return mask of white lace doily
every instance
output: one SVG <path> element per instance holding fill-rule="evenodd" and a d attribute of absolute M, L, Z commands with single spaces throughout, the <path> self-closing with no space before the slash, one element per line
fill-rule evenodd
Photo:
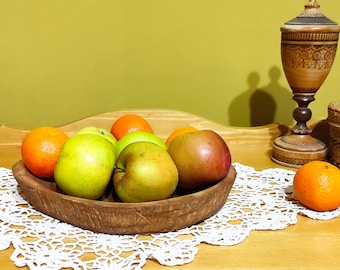
<path fill-rule="evenodd" d="M 233 163 L 238 174 L 226 204 L 218 213 L 201 223 L 175 232 L 155 234 L 145 236 L 131 235 L 112 235 L 96 233 L 78 228 L 55 219 L 41 213 L 29 205 L 22 196 L 10 169 L 0 168 L 0 250 L 7 249 L 12 243 L 14 251 L 10 258 L 17 267 L 27 266 L 31 269 L 60 269 L 66 267 L 77 269 L 141 269 L 148 259 L 153 259 L 164 265 L 170 266 L 191 263 L 198 251 L 198 245 L 203 242 L 213 245 L 228 246 L 238 244 L 246 238 L 252 230 L 275 230 L 282 229 L 297 222 L 297 215 L 301 214 L 314 219 L 331 219 L 340 215 L 340 208 L 330 212 L 317 212 L 306 209 L 291 197 L 291 189 L 294 172 L 282 169 L 269 169 L 258 171 L 238 163 Z"/>

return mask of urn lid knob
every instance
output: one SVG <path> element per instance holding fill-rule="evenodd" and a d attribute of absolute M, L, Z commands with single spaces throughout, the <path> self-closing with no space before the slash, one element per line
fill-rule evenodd
<path fill-rule="evenodd" d="M 305 3 L 305 7 L 306 9 L 311 8 L 315 8 L 319 9 L 320 5 L 318 4 L 316 0 L 310 0 L 306 5 Z"/>

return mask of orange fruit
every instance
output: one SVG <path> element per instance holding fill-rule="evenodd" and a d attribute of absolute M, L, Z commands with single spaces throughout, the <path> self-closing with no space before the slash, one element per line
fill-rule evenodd
<path fill-rule="evenodd" d="M 153 130 L 150 124 L 147 120 L 140 116 L 136 114 L 125 114 L 117 119 L 113 124 L 111 128 L 111 132 L 114 137 L 118 140 L 124 136 L 125 135 L 132 132 L 138 131 L 142 131 L 146 132 L 153 133 Z"/>
<path fill-rule="evenodd" d="M 333 165 L 325 161 L 310 161 L 299 168 L 294 176 L 293 187 L 294 196 L 304 205 L 311 209 L 318 211 L 329 211 L 340 207 L 340 169 Z"/>
<path fill-rule="evenodd" d="M 185 133 L 198 131 L 199 130 L 195 128 L 190 126 L 183 126 L 185 127 L 181 127 L 174 130 L 168 137 L 166 141 L 166 145 L 169 146 L 170 142 L 177 136 L 181 134 L 183 134 Z"/>
<path fill-rule="evenodd" d="M 63 143 L 68 139 L 68 135 L 63 131 L 57 128 L 53 127 L 39 127 L 31 130 L 24 138 L 21 147 L 21 152 L 22 160 L 27 169 L 33 174 L 38 177 L 43 178 L 53 178 L 54 174 L 54 169 L 59 158 L 60 153 Z"/>

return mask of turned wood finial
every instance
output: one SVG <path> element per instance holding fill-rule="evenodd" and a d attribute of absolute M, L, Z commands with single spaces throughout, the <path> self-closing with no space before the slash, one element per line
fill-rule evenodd
<path fill-rule="evenodd" d="M 321 6 L 315 1 L 317 0 L 309 0 L 309 1 L 305 6 L 305 8 L 318 8 Z"/>
<path fill-rule="evenodd" d="M 317 0 L 309 0 L 309 2 L 303 7 L 305 7 L 303 12 L 302 13 L 299 17 L 326 17 L 321 13 L 320 9 L 320 5 L 315 1 Z"/>
<path fill-rule="evenodd" d="M 321 6 L 315 1 L 317 0 L 309 0 L 309 1 L 305 6 L 305 8 L 318 8 Z"/>

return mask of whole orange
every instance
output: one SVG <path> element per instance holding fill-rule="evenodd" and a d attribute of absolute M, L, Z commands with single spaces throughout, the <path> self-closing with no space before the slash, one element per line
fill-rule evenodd
<path fill-rule="evenodd" d="M 340 207 L 340 169 L 333 165 L 325 161 L 310 161 L 299 168 L 294 176 L 293 187 L 294 196 L 300 201 L 300 203 L 313 210 L 320 211 L 329 211 Z"/>
<path fill-rule="evenodd" d="M 174 130 L 173 131 L 168 137 L 166 141 L 166 145 L 169 146 L 170 142 L 177 136 L 181 134 L 183 134 L 185 133 L 198 131 L 199 130 L 191 126 L 184 126 L 179 128 L 178 128 Z"/>
<path fill-rule="evenodd" d="M 21 147 L 21 152 L 22 160 L 27 169 L 33 174 L 38 177 L 43 178 L 53 178 L 54 174 L 54 169 L 59 158 L 60 152 L 63 145 L 68 138 L 68 135 L 63 131 L 59 129 L 54 127 L 47 127 L 39 127 L 31 130 L 24 138 Z"/>
<path fill-rule="evenodd" d="M 111 131 L 112 135 L 118 140 L 127 134 L 136 131 L 142 131 L 146 132 L 153 133 L 153 130 L 150 123 L 147 120 L 140 116 L 136 114 L 125 114 L 120 117 L 112 124 Z"/>

